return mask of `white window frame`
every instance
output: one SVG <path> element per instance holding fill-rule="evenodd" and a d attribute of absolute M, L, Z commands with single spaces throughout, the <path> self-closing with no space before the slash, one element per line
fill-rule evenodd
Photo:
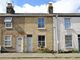
<path fill-rule="evenodd" d="M 12 17 L 5 17 L 4 24 L 5 22 L 5 28 L 12 28 Z M 8 22 L 10 25 L 10 27 L 7 27 Z"/>
<path fill-rule="evenodd" d="M 68 48 L 72 48 L 72 36 L 73 35 L 65 35 L 65 43 L 65 47 Z M 71 38 L 71 42 L 70 43 L 69 40 L 68 41 L 68 43 L 66 43 L 66 37 L 67 36 L 71 36 Z M 66 45 L 69 45 L 71 43 L 71 45 L 71 46 L 67 46 Z M 67 39 L 70 39 L 70 38 L 67 38 Z"/>
<path fill-rule="evenodd" d="M 70 29 L 71 27 L 71 18 L 64 18 L 64 25 L 65 29 Z"/>
<path fill-rule="evenodd" d="M 12 47 L 12 35 L 5 35 L 4 38 L 4 47 Z M 10 45 L 5 45 L 5 41 L 10 41 Z M 10 38 L 10 40 L 5 40 L 5 36 L 6 37 L 9 36 Z"/>
<path fill-rule="evenodd" d="M 45 21 L 44 17 L 39 17 L 38 20 L 38 22 L 40 18 L 42 20 L 43 18 L 44 22 L 44 27 L 39 27 L 39 21 L 38 24 L 38 29 L 45 29 Z M 41 21 L 41 23 L 42 23 L 42 22 Z"/>
<path fill-rule="evenodd" d="M 45 46 L 42 48 L 46 48 L 46 36 L 44 35 L 38 35 L 38 38 L 40 36 L 44 36 L 45 38 L 45 42 L 44 40 Z M 38 39 L 37 37 L 38 45 L 39 43 Z M 38 46 L 37 44 L 38 48 L 41 48 Z"/>

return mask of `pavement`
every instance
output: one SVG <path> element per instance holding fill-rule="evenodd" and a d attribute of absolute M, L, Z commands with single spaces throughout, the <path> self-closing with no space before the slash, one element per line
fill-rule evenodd
<path fill-rule="evenodd" d="M 54 60 L 52 59 L 57 60 L 80 60 L 80 53 L 69 53 L 63 54 L 65 53 L 60 54 L 54 53 L 56 54 L 48 53 L 0 53 L 0 60 Z"/>

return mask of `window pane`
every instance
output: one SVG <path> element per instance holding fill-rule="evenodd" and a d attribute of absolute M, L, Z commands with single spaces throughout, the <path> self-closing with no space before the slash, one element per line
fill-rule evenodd
<path fill-rule="evenodd" d="M 41 47 L 41 42 L 38 42 L 38 47 Z"/>
<path fill-rule="evenodd" d="M 38 36 L 38 47 L 44 48 L 45 46 L 45 36 Z"/>
<path fill-rule="evenodd" d="M 5 22 L 6 27 L 11 27 L 11 22 Z"/>
<path fill-rule="evenodd" d="M 38 28 L 42 28 L 42 27 L 41 23 L 38 23 Z"/>
<path fill-rule="evenodd" d="M 5 45 L 10 45 L 11 42 L 9 41 L 5 41 Z"/>
<path fill-rule="evenodd" d="M 45 36 L 41 36 L 42 39 L 40 40 L 45 41 Z"/>
<path fill-rule="evenodd" d="M 71 27 L 71 25 L 70 18 L 64 18 L 64 23 L 65 29 L 67 29 Z"/>
<path fill-rule="evenodd" d="M 38 18 L 38 28 L 44 28 L 44 18 Z"/>
<path fill-rule="evenodd" d="M 42 42 L 42 48 L 46 47 L 45 46 L 45 42 Z"/>
<path fill-rule="evenodd" d="M 12 17 L 6 17 L 4 21 L 5 22 L 11 22 L 12 21 Z"/>
<path fill-rule="evenodd" d="M 38 36 L 38 41 L 41 41 L 41 36 Z"/>
<path fill-rule="evenodd" d="M 72 35 L 65 35 L 65 41 L 66 47 L 72 47 Z"/>
<path fill-rule="evenodd" d="M 12 17 L 6 17 L 4 21 L 5 24 L 5 28 L 12 28 Z"/>
<path fill-rule="evenodd" d="M 42 27 L 44 27 L 44 19 L 42 17 Z"/>
<path fill-rule="evenodd" d="M 5 36 L 4 45 L 7 46 L 11 46 L 11 36 Z"/>
<path fill-rule="evenodd" d="M 38 36 L 38 41 L 45 41 L 45 36 Z"/>
<path fill-rule="evenodd" d="M 5 36 L 5 40 L 10 41 L 10 36 Z"/>

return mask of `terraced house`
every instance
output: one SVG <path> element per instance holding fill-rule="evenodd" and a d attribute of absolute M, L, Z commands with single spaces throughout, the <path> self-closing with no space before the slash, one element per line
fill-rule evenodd
<path fill-rule="evenodd" d="M 57 50 L 66 51 L 73 51 L 80 52 L 80 13 L 54 13 L 54 15 L 53 19 L 55 23 L 54 24 L 54 50 L 59 51 Z"/>
<path fill-rule="evenodd" d="M 51 4 L 49 4 L 49 13 L 15 13 L 15 12 L 11 3 L 8 3 L 8 6 L 6 8 L 6 13 L 0 13 L 0 41 L 1 51 L 14 52 L 35 52 L 40 48 L 47 48 L 51 50 L 53 50 L 53 33 L 52 35 L 53 31 L 53 13 L 52 15 L 53 9 Z"/>

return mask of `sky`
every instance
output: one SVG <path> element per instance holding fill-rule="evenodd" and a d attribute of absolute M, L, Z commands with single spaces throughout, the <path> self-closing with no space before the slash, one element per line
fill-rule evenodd
<path fill-rule="evenodd" d="M 56 13 L 80 13 L 80 0 L 0 0 L 0 13 L 6 13 L 6 7 L 8 2 L 12 2 L 14 7 L 15 12 L 18 13 L 48 13 L 48 3 L 51 2 L 52 2 L 54 9 L 53 7 L 53 12 Z"/>

